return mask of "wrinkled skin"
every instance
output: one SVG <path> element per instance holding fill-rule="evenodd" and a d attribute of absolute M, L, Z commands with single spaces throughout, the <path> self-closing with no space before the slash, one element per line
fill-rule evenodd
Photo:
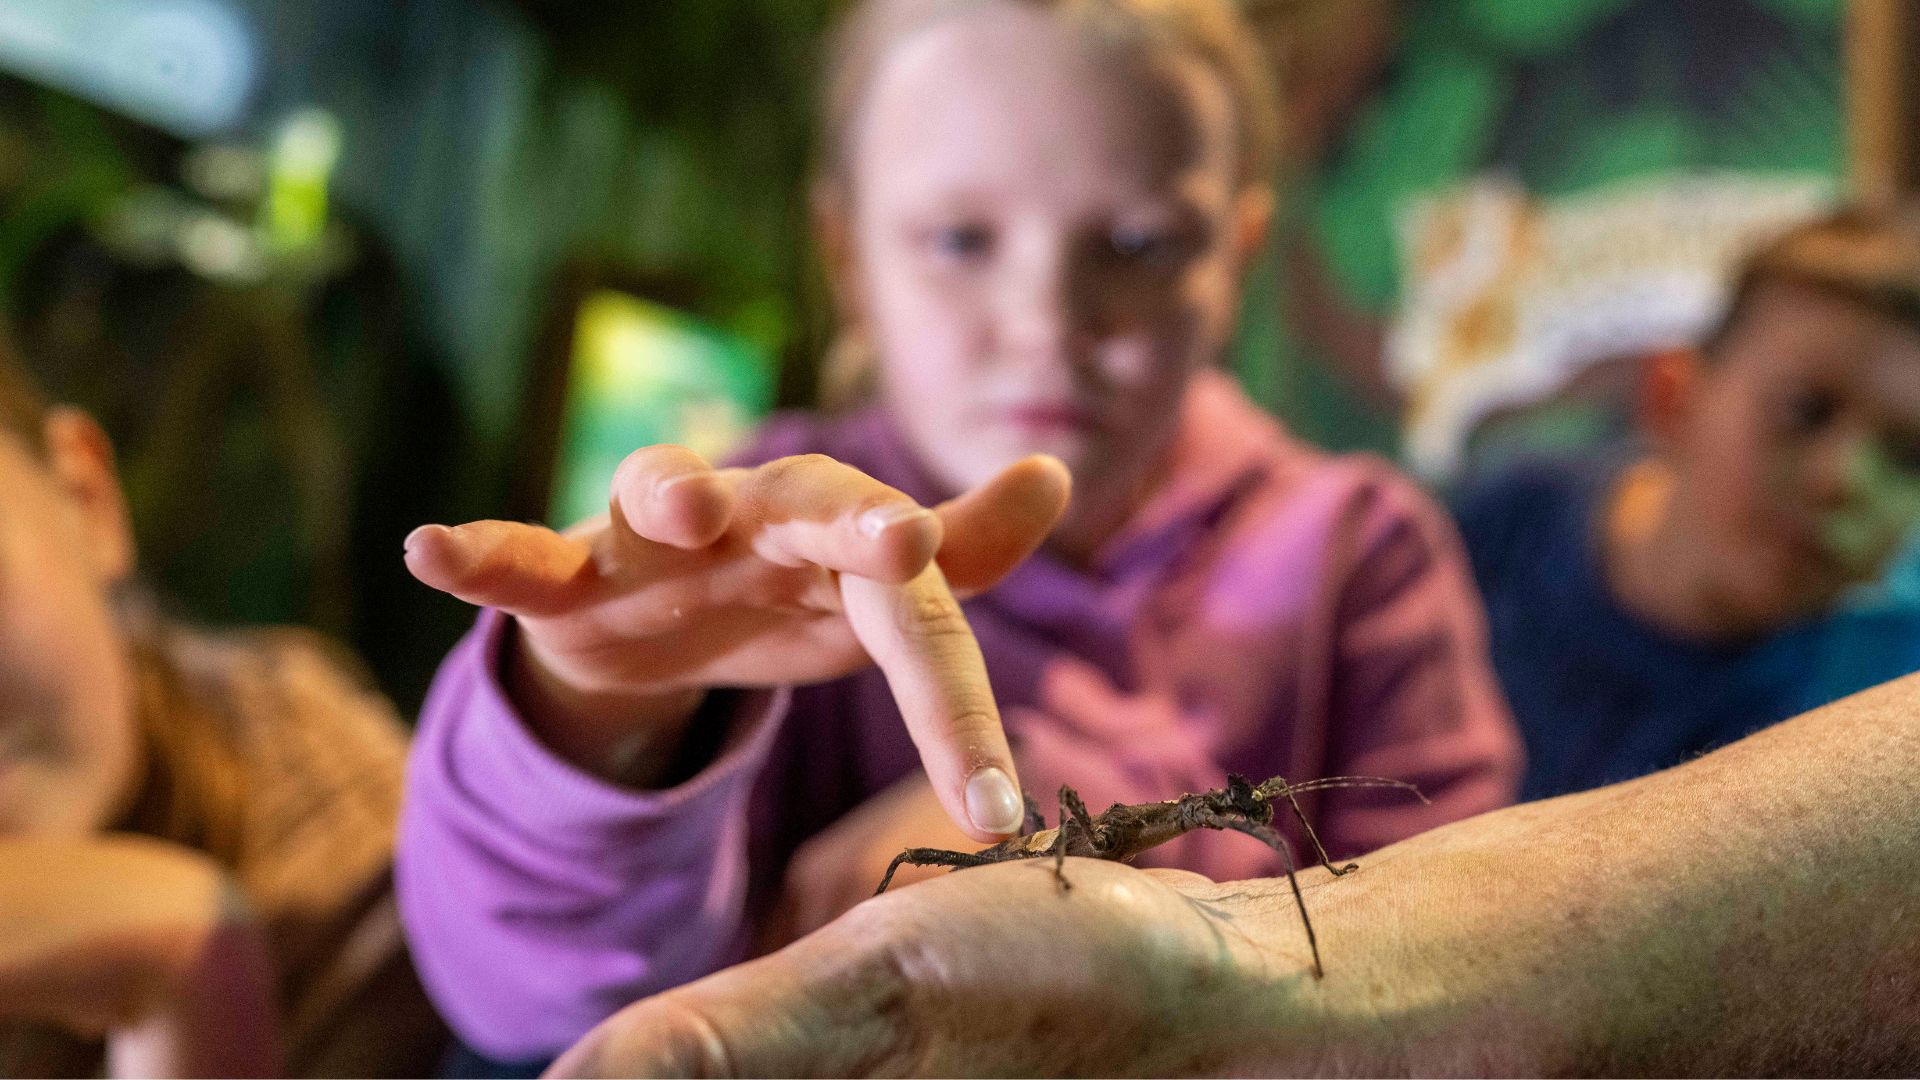
<path fill-rule="evenodd" d="M 1182 871 L 1137 871 L 1115 863 L 1071 858 L 1066 871 L 1074 888 L 1060 892 L 1050 863 L 1005 864 L 962 872 L 868 902 L 798 945 L 630 1008 L 609 1021 L 554 1067 L 560 1075 L 989 1075 L 1186 1074 L 1226 1070 L 1264 1007 L 1222 991 L 1259 978 L 1277 1000 L 1311 996 L 1313 980 L 1296 914 L 1290 934 L 1276 924 L 1271 945 L 1247 935 L 1245 920 L 1284 922 L 1292 901 L 1284 881 L 1222 887 Z"/>
<path fill-rule="evenodd" d="M 1320 868 L 1301 876 L 1327 965 L 1317 981 L 1284 879 L 1215 884 L 1190 874 L 1069 858 L 1070 891 L 1057 890 L 1050 866 L 1026 861 L 965 870 L 874 899 L 785 950 L 632 1005 L 601 1025 L 554 1065 L 553 1075 L 1632 1075 L 1908 1074 L 1920 1048 L 1920 946 L 1908 914 L 1920 906 L 1920 794 L 1909 781 L 1920 759 L 1920 676 L 1913 676 L 1783 724 L 1672 770 L 1621 785 L 1484 814 L 1362 856 L 1360 870 L 1333 880 Z"/>

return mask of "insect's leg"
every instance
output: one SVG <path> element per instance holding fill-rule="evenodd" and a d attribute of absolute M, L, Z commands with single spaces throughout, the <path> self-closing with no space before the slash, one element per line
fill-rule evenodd
<path fill-rule="evenodd" d="M 929 848 L 908 848 L 892 860 L 874 895 L 878 895 L 886 891 L 898 868 L 903 864 L 918 866 L 947 866 L 956 869 L 986 865 L 1003 860 L 986 855 Z"/>
<path fill-rule="evenodd" d="M 1337 877 L 1358 868 L 1358 863 L 1349 863 L 1343 867 L 1335 866 L 1320 841 L 1297 800 L 1293 786 L 1280 779 L 1278 792 L 1285 797 L 1308 840 L 1312 845 L 1320 863 L 1328 868 Z"/>
<path fill-rule="evenodd" d="M 1059 822 L 1053 850 L 1056 880 L 1063 891 L 1071 886 L 1064 875 L 1064 861 L 1071 833 L 1076 830 L 1085 840 L 1088 848 L 1097 851 L 1102 847 L 1093 821 L 1082 800 L 1070 786 L 1062 785 L 1059 794 Z"/>
<path fill-rule="evenodd" d="M 1022 795 L 1025 808 L 1025 820 L 1021 835 L 1030 836 L 1046 828 L 1044 818 L 1031 794 L 1023 791 Z"/>
<path fill-rule="evenodd" d="M 1324 978 L 1324 972 L 1315 932 L 1312 926 L 1297 879 L 1295 863 L 1285 840 L 1272 828 L 1243 820 L 1217 816 L 1208 824 L 1214 828 L 1240 831 L 1261 840 L 1282 855 L 1288 881 L 1301 917 L 1312 955 L 1315 978 Z"/>
<path fill-rule="evenodd" d="M 1071 816 L 1069 811 L 1070 801 L 1078 802 L 1077 794 L 1068 786 L 1062 785 L 1059 792 L 1059 822 L 1053 846 L 1054 864 L 1054 871 L 1058 888 L 1063 891 L 1071 887 L 1064 875 L 1064 859 L 1068 843 L 1070 829 L 1078 827 L 1079 823 Z"/>
<path fill-rule="evenodd" d="M 1069 816 L 1081 830 L 1091 848 L 1098 852 L 1104 850 L 1105 843 L 1092 816 L 1083 801 L 1073 789 L 1063 785 L 1061 792 L 1062 813 L 1063 823 Z"/>

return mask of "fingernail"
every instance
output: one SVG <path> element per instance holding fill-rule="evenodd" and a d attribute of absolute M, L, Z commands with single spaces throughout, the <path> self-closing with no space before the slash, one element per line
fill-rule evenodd
<path fill-rule="evenodd" d="M 410 553 L 417 538 L 430 530 L 444 528 L 442 525 L 429 524 L 417 527 L 408 534 L 403 541 L 403 553 Z"/>
<path fill-rule="evenodd" d="M 867 537 L 875 537 L 888 528 L 896 524 L 925 517 L 931 514 L 930 510 L 910 502 L 897 502 L 875 507 L 863 513 L 859 521 L 860 532 Z"/>
<path fill-rule="evenodd" d="M 696 471 L 690 471 L 666 477 L 658 481 L 654 488 L 654 496 L 663 497 L 672 489 L 698 476 L 706 474 Z"/>
<path fill-rule="evenodd" d="M 1023 822 L 1024 810 L 1020 797 L 1008 775 L 998 767 L 988 766 L 978 770 L 968 779 L 965 791 L 966 804 L 969 816 L 976 828 L 989 832 L 1002 834 L 1017 832 Z"/>

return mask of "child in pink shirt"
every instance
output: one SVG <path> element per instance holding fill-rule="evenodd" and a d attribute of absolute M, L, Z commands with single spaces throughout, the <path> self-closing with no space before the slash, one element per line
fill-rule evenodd
<path fill-rule="evenodd" d="M 562 534 L 501 521 L 422 529 L 409 539 L 408 563 L 425 582 L 492 608 L 446 662 L 421 721 L 399 854 L 402 906 L 422 974 L 459 1034 L 488 1058 L 544 1060 L 627 1002 L 733 962 L 856 902 L 900 847 L 978 844 L 1018 827 L 1020 782 L 1049 810 L 1063 782 L 1097 808 L 1221 786 L 1226 776 L 1377 774 L 1417 783 L 1432 802 L 1381 789 L 1328 792 L 1306 808 L 1337 858 L 1511 801 L 1519 767 L 1517 740 L 1487 666 L 1481 613 L 1454 535 L 1429 500 L 1381 462 L 1327 457 L 1292 440 L 1211 366 L 1231 333 L 1242 271 L 1260 247 L 1271 203 L 1272 95 L 1245 26 L 1221 0 L 1062 2 L 875 0 L 857 9 L 840 38 L 817 206 L 849 333 L 873 356 L 874 403 L 844 415 L 777 418 L 742 460 L 759 466 L 717 470 L 677 447 L 638 450 L 614 478 L 611 515 Z M 1279 873 L 1280 856 L 1243 836 L 1192 834 L 1141 858 L 1225 879 Z"/>

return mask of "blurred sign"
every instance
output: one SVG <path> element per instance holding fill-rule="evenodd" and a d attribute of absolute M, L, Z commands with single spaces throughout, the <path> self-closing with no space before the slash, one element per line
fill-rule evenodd
<path fill-rule="evenodd" d="M 231 128 L 242 120 L 260 68 L 260 42 L 252 25 L 227 0 L 5 0 L 0 3 L 0 68 L 153 124 L 183 138 L 196 138 Z"/>
<path fill-rule="evenodd" d="M 577 311 L 551 521 L 573 523 L 607 509 L 609 484 L 618 465 L 633 449 L 657 443 L 678 443 L 715 462 L 724 458 L 748 437 L 757 419 L 772 404 L 774 359 L 765 347 L 740 334 L 624 291 L 604 287 L 588 294 Z"/>
<path fill-rule="evenodd" d="M 1451 189 L 1408 201 L 1399 216 L 1402 294 L 1386 343 L 1387 370 L 1406 395 L 1405 449 L 1411 464 L 1428 477 L 1452 477 L 1462 468 L 1473 428 L 1493 413 L 1548 398 L 1593 365 L 1699 341 L 1723 311 L 1741 258 L 1791 224 L 1832 207 L 1835 183 L 1821 174 L 1753 173 L 1727 170 L 1650 174 L 1549 200 L 1528 192 L 1511 178 L 1493 172 Z"/>

